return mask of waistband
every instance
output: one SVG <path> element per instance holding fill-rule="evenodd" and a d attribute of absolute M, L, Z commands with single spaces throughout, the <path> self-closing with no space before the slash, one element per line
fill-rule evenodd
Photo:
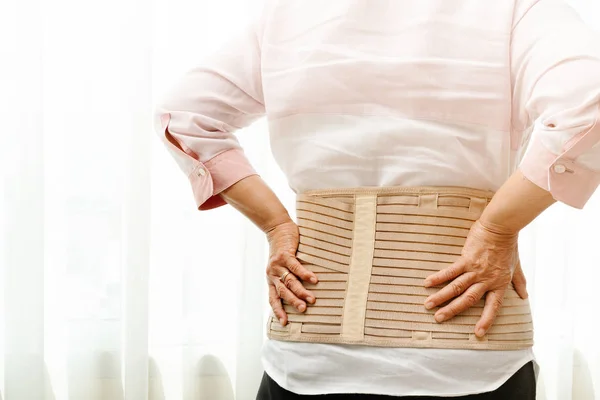
<path fill-rule="evenodd" d="M 493 196 L 495 192 L 463 187 L 368 187 L 313 190 L 297 195 L 296 208 L 300 237 L 300 243 L 296 256 L 305 267 L 315 273 L 320 281 L 316 284 L 303 283 L 317 298 L 302 314 L 288 304 L 284 304 L 289 323 L 284 328 L 273 315 L 268 319 L 267 334 L 270 339 L 305 342 L 351 344 L 376 346 L 497 350 L 513 350 L 533 346 L 533 328 L 529 301 L 521 299 L 510 283 L 496 322 L 483 338 L 475 337 L 473 330 L 483 310 L 484 300 L 448 321 L 437 323 L 433 316 L 437 309 L 427 310 L 423 305 L 426 297 L 443 287 L 424 288 L 423 283 L 425 277 L 448 266 L 459 257 L 470 227 L 479 217 Z"/>

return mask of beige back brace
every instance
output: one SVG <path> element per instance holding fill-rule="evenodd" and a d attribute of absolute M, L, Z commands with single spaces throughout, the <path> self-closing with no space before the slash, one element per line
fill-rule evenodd
<path fill-rule="evenodd" d="M 438 307 L 428 311 L 424 306 L 425 299 L 446 284 L 427 289 L 423 286 L 424 278 L 448 266 L 459 258 L 470 227 L 479 217 L 494 193 L 489 191 L 458 187 L 363 187 L 359 188 L 309 191 L 297 196 L 297 222 L 301 233 L 297 257 L 304 266 L 315 273 L 320 281 L 316 284 L 302 282 L 318 299 L 302 313 L 284 302 L 289 321 L 284 328 L 273 315 L 268 320 L 267 334 L 270 339 L 289 341 L 369 345 L 373 346 L 501 350 L 521 349 L 533 346 L 533 328 L 529 302 L 520 298 L 510 283 L 501 308 L 492 327 L 482 339 L 474 335 L 475 325 L 482 313 L 484 300 L 457 316 L 439 324 L 433 319 Z"/>

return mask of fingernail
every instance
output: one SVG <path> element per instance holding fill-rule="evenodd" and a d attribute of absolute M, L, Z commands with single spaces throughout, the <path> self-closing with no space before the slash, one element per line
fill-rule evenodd
<path fill-rule="evenodd" d="M 476 335 L 480 337 L 484 336 L 486 332 L 485 331 L 483 328 L 479 328 L 476 333 Z"/>
<path fill-rule="evenodd" d="M 429 301 L 430 302 L 426 302 L 425 307 L 428 309 L 430 309 L 434 307 L 436 305 L 433 302 Z"/>
<path fill-rule="evenodd" d="M 431 281 L 426 279 L 424 283 L 424 286 L 428 287 L 429 285 L 430 287 Z"/>
<path fill-rule="evenodd" d="M 310 279 L 311 283 L 316 284 L 317 282 L 317 278 L 315 277 L 311 277 Z"/>
<path fill-rule="evenodd" d="M 307 301 L 311 303 L 313 303 L 315 299 L 314 298 L 309 296 L 308 298 L 307 296 Z"/>
<path fill-rule="evenodd" d="M 441 322 L 445 319 L 445 315 L 441 313 L 435 315 L 435 319 L 437 322 Z"/>
<path fill-rule="evenodd" d="M 284 326 L 285 326 L 284 322 L 284 318 L 283 317 L 279 319 L 281 325 Z"/>
<path fill-rule="evenodd" d="M 298 310 L 302 312 L 305 310 L 305 306 L 306 305 L 302 304 L 298 306 Z"/>

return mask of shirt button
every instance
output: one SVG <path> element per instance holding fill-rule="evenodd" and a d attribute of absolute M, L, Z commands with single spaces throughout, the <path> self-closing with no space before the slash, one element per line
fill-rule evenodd
<path fill-rule="evenodd" d="M 567 170 L 565 166 L 561 164 L 557 164 L 555 165 L 554 166 L 554 171 L 559 174 L 561 174 L 563 173 Z"/>
<path fill-rule="evenodd" d="M 197 175 L 200 176 L 205 176 L 206 174 L 206 173 L 205 169 L 201 168 L 199 168 L 197 172 Z"/>

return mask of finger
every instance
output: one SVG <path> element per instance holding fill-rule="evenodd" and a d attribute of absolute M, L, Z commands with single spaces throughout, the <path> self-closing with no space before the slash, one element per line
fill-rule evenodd
<path fill-rule="evenodd" d="M 282 326 L 285 326 L 287 322 L 287 315 L 285 311 L 282 306 L 281 299 L 278 294 L 276 288 L 273 284 L 269 284 L 269 303 L 276 317 L 280 322 Z"/>
<path fill-rule="evenodd" d="M 425 287 L 429 287 L 438 285 L 448 281 L 457 277 L 465 271 L 466 261 L 461 257 L 450 266 L 435 273 L 427 277 L 424 283 Z"/>
<path fill-rule="evenodd" d="M 466 310 L 476 304 L 486 293 L 486 288 L 484 284 L 480 282 L 472 285 L 461 295 L 450 303 L 439 310 L 435 314 L 435 318 L 437 322 L 442 322 L 451 318 Z"/>
<path fill-rule="evenodd" d="M 286 275 L 284 282 L 285 286 L 295 294 L 298 298 L 303 299 L 311 304 L 315 302 L 315 297 L 313 293 L 306 289 L 293 273 L 291 273 Z"/>
<path fill-rule="evenodd" d="M 523 299 L 528 299 L 528 293 L 526 287 L 526 278 L 521 267 L 520 261 L 518 262 L 515 270 L 513 275 L 512 282 L 515 289 L 519 296 Z"/>
<path fill-rule="evenodd" d="M 502 304 L 505 292 L 505 289 L 499 289 L 497 290 L 489 291 L 486 296 L 485 305 L 480 319 L 477 323 L 475 327 L 475 332 L 476 336 L 481 337 L 490 329 L 497 316 Z"/>
<path fill-rule="evenodd" d="M 286 261 L 284 266 L 288 268 L 292 273 L 304 281 L 308 281 L 314 284 L 318 282 L 317 276 L 311 271 L 307 269 L 293 256 L 289 256 L 285 261 Z"/>
<path fill-rule="evenodd" d="M 475 275 L 471 273 L 466 273 L 461 275 L 448 284 L 437 292 L 429 296 L 425 301 L 425 306 L 427 309 L 431 309 L 443 303 L 461 295 L 463 293 L 474 283 Z"/>
<path fill-rule="evenodd" d="M 295 307 L 299 312 L 304 312 L 306 309 L 306 303 L 300 299 L 280 281 L 275 284 L 277 289 L 277 290 L 281 299 Z"/>

